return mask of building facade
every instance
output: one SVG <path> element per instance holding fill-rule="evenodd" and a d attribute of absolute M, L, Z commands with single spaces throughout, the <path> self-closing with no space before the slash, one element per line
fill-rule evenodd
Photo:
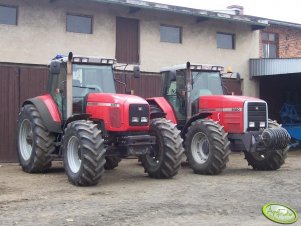
<path fill-rule="evenodd" d="M 206 11 L 197 11 L 180 7 L 174 7 L 158 4 L 152 4 L 139 1 L 95 1 L 67 0 L 63 1 L 47 0 L 34 1 L 30 0 L 0 0 L 2 11 L 16 10 L 16 19 L 9 24 L 0 23 L 0 32 L 1 36 L 0 45 L 2 51 L 0 62 L 7 62 L 31 64 L 47 64 L 52 57 L 59 53 L 67 53 L 72 50 L 75 54 L 114 57 L 121 63 L 139 64 L 143 72 L 159 72 L 161 67 L 185 63 L 189 61 L 198 63 L 217 64 L 226 68 L 231 67 L 233 71 L 238 72 L 242 75 L 243 83 L 243 94 L 253 96 L 259 96 L 258 85 L 255 80 L 249 80 L 249 58 L 259 58 L 258 48 L 254 47 L 259 45 L 259 34 L 258 27 L 265 27 L 265 23 L 260 22 L 260 20 L 251 20 L 246 17 L 237 15 L 236 16 Z"/>

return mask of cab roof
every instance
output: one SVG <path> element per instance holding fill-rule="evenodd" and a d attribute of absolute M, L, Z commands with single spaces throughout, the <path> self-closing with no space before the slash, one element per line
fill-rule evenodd
<path fill-rule="evenodd" d="M 217 71 L 224 71 L 224 67 L 222 66 L 207 64 L 201 64 L 191 63 L 190 66 L 191 70 L 196 70 Z M 168 67 L 165 67 L 161 68 L 160 72 L 173 71 L 179 70 L 183 70 L 187 69 L 187 64 L 179 64 L 177 65 L 172 66 Z"/>
<path fill-rule="evenodd" d="M 93 56 L 74 55 L 73 55 L 72 61 L 78 63 L 88 63 L 107 64 L 112 65 L 116 63 L 116 59 L 110 58 L 101 57 Z M 51 60 L 53 61 L 66 62 L 68 61 L 68 57 L 67 55 L 58 54 Z"/>

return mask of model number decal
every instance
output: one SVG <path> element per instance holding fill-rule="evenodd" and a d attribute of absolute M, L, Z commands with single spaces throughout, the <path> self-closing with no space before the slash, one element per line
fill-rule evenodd
<path fill-rule="evenodd" d="M 241 112 L 242 110 L 242 108 L 223 108 L 223 111 L 226 112 Z"/>
<path fill-rule="evenodd" d="M 200 109 L 199 113 L 200 112 L 241 112 L 242 110 L 242 108 L 209 108 L 211 109 L 207 108 L 209 109 Z"/>

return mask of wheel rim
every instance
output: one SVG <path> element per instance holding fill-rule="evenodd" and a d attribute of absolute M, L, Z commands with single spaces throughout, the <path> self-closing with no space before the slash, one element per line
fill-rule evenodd
<path fill-rule="evenodd" d="M 20 127 L 19 138 L 19 144 L 20 152 L 22 157 L 25 161 L 29 160 L 30 157 L 32 153 L 33 140 L 33 136 L 32 129 L 30 122 L 28 119 L 24 119 L 26 120 L 23 120 Z"/>
<path fill-rule="evenodd" d="M 79 170 L 81 166 L 81 155 L 80 150 L 79 139 L 75 136 L 73 136 L 69 139 L 67 147 L 67 156 L 68 164 L 70 168 L 73 173 L 77 173 Z"/>
<path fill-rule="evenodd" d="M 146 156 L 147 160 L 152 166 L 156 166 L 159 165 L 160 161 L 160 149 L 159 145 L 152 145 L 150 149 L 150 154 L 147 154 Z"/>
<path fill-rule="evenodd" d="M 253 158 L 257 160 L 258 161 L 264 160 L 266 156 L 266 154 L 257 152 L 253 152 L 255 153 L 252 153 Z"/>
<path fill-rule="evenodd" d="M 207 136 L 203 133 L 201 132 L 197 132 L 193 137 L 191 144 L 191 151 L 193 159 L 199 164 L 203 164 L 204 163 L 208 160 L 209 154 L 210 153 L 209 150 L 210 147 L 209 142 Z"/>

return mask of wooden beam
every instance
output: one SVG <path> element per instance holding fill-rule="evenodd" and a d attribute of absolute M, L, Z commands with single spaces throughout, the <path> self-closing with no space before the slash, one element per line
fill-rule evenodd
<path fill-rule="evenodd" d="M 197 23 L 199 23 L 204 22 L 209 20 L 209 18 L 207 17 L 199 17 L 201 16 L 197 17 L 196 22 Z"/>
<path fill-rule="evenodd" d="M 129 12 L 127 13 L 132 14 L 133 14 L 138 12 L 142 9 L 138 7 L 129 7 Z"/>
<path fill-rule="evenodd" d="M 261 30 L 267 28 L 265 26 L 257 25 L 252 25 L 251 28 L 253 31 L 257 30 Z"/>

